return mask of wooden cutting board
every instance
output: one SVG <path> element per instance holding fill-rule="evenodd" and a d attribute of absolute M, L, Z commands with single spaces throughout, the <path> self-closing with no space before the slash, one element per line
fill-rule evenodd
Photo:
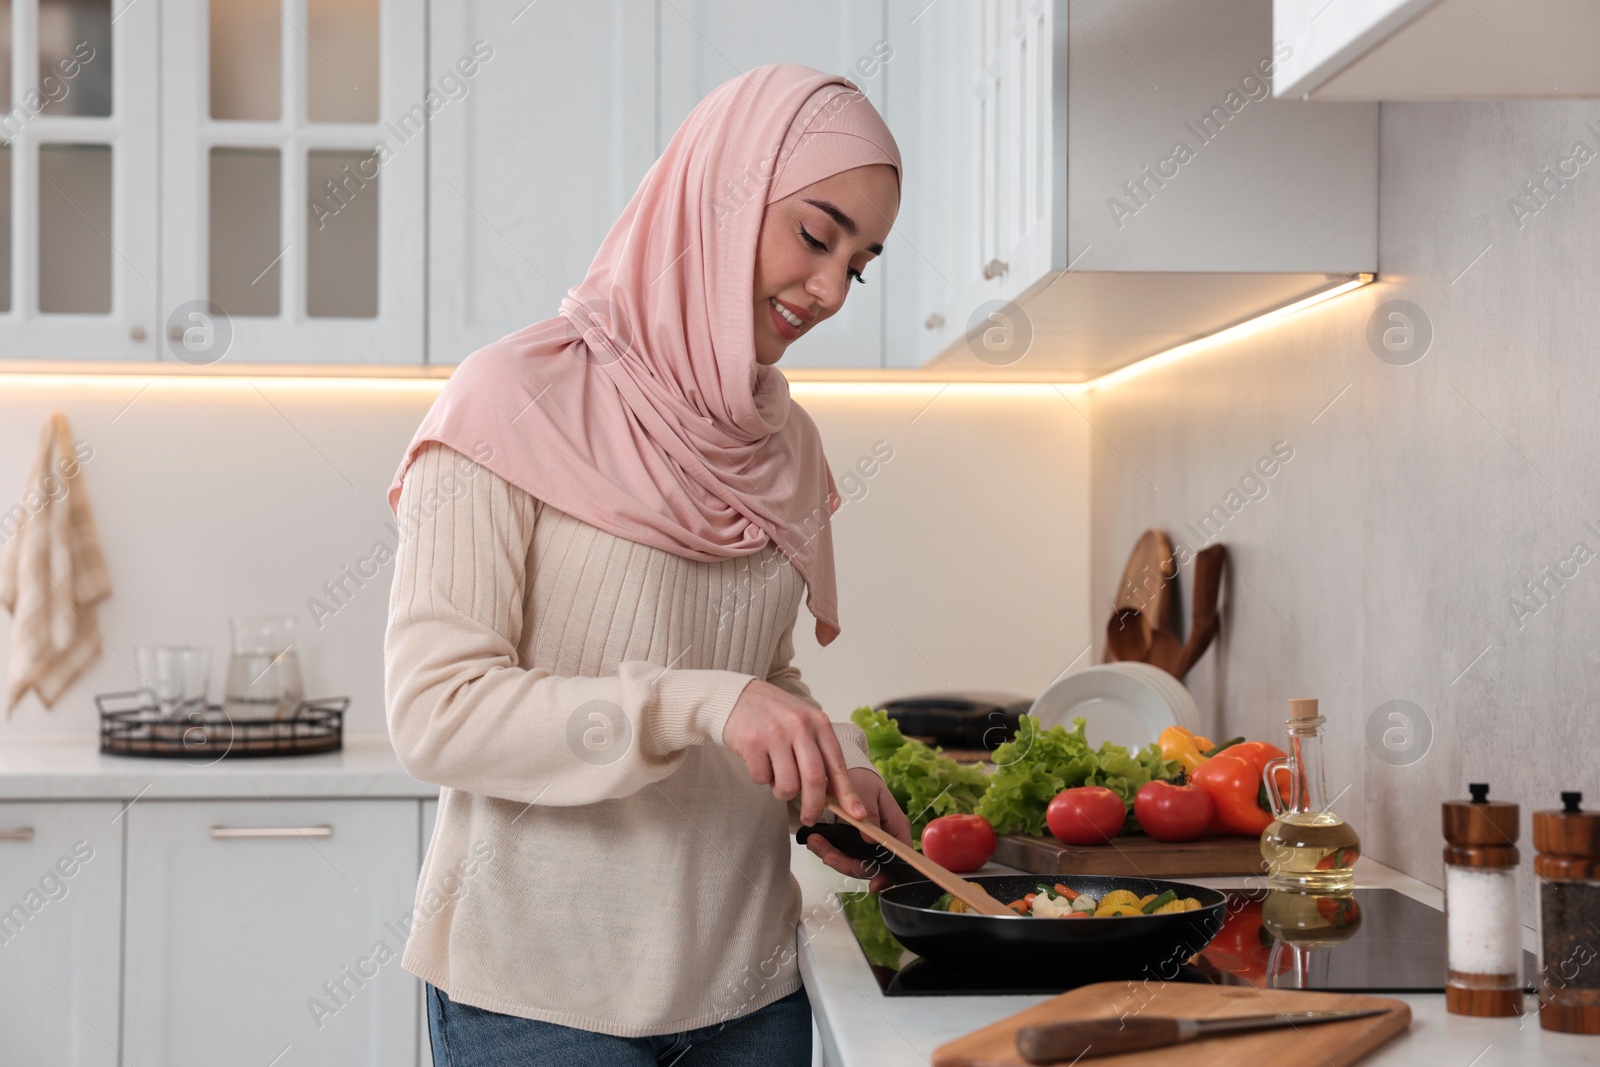
<path fill-rule="evenodd" d="M 1082 1061 L 1088 1067 L 1153 1067 L 1158 1064 L 1181 1062 L 1187 1067 L 1346 1067 L 1410 1026 L 1411 1011 L 1404 1002 L 1391 998 L 1345 994 L 1251 989 L 1197 984 L 1123 981 L 1092 984 L 1063 994 L 938 1047 L 931 1058 L 932 1067 L 1031 1067 L 1015 1050 L 1015 1034 L 1024 1026 L 1097 1018 L 1118 1018 L 1139 1014 L 1207 1018 L 1295 1011 L 1385 1008 L 1387 1013 L 1343 1022 L 1205 1038 L 1175 1046 Z"/>
<path fill-rule="evenodd" d="M 1189 842 L 1166 843 L 1141 835 L 1118 838 L 1108 845 L 1080 846 L 1065 844 L 1053 837 L 1010 834 L 998 838 L 993 861 L 1034 874 L 1081 874 L 1175 878 L 1262 874 L 1266 869 L 1256 838 L 1205 835 Z"/>

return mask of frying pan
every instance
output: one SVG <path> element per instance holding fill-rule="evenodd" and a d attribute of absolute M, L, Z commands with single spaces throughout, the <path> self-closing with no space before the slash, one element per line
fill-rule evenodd
<path fill-rule="evenodd" d="M 1224 923 L 1227 897 L 1219 891 L 1176 881 L 1138 877 L 1074 875 L 998 875 L 967 877 L 1003 903 L 1018 899 L 1042 884 L 1062 883 L 1098 899 L 1116 889 L 1126 889 L 1139 896 L 1173 890 L 1179 898 L 1193 897 L 1201 903 L 1197 910 L 1156 915 L 1076 919 L 1012 918 L 932 910 L 943 890 L 900 861 L 843 823 L 823 823 L 799 829 L 795 839 L 802 843 L 816 832 L 852 858 L 875 861 L 894 884 L 879 894 L 879 905 L 886 927 L 905 948 L 933 962 L 985 968 L 1010 967 L 1035 972 L 1112 977 L 1146 973 L 1153 977 L 1171 977 L 1179 965 L 1210 943 Z"/>

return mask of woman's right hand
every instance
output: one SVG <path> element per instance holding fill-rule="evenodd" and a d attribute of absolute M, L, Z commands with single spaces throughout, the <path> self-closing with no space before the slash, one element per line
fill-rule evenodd
<path fill-rule="evenodd" d="M 725 723 L 722 742 L 744 760 L 753 781 L 770 787 L 775 797 L 785 801 L 801 796 L 801 824 L 815 824 L 825 807 L 827 794 L 831 792 L 844 810 L 863 820 L 869 815 L 850 779 L 844 754 L 829 716 L 789 693 L 758 678 L 746 686 Z"/>

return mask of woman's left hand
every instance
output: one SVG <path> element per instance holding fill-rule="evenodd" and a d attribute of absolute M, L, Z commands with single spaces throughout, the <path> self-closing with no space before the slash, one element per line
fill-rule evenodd
<path fill-rule="evenodd" d="M 866 821 L 879 826 L 908 844 L 912 842 L 910 823 L 879 774 L 863 767 L 849 769 L 851 781 L 867 809 Z M 881 873 L 874 874 L 868 864 L 845 855 L 819 835 L 807 837 L 807 847 L 832 868 L 850 877 L 870 878 L 868 889 L 872 892 L 879 892 L 891 885 L 888 877 Z"/>

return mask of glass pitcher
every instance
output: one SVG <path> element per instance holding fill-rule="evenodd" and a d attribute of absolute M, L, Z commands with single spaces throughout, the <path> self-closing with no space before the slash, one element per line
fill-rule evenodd
<path fill-rule="evenodd" d="M 1360 845 L 1356 831 L 1338 815 L 1330 811 L 1326 791 L 1321 728 L 1326 720 L 1317 711 L 1317 700 L 1291 700 L 1287 727 L 1289 756 L 1267 762 L 1261 775 L 1275 818 L 1261 836 L 1260 852 L 1268 867 L 1266 880 L 1273 888 L 1317 892 L 1336 892 L 1350 889 L 1354 883 L 1354 865 L 1359 857 Z M 1288 781 L 1288 799 L 1282 798 L 1282 783 Z"/>
<path fill-rule="evenodd" d="M 300 669 L 294 645 L 295 621 L 294 616 L 231 617 L 232 648 L 226 683 L 224 711 L 232 719 L 282 719 L 294 716 L 304 698 Z"/>

